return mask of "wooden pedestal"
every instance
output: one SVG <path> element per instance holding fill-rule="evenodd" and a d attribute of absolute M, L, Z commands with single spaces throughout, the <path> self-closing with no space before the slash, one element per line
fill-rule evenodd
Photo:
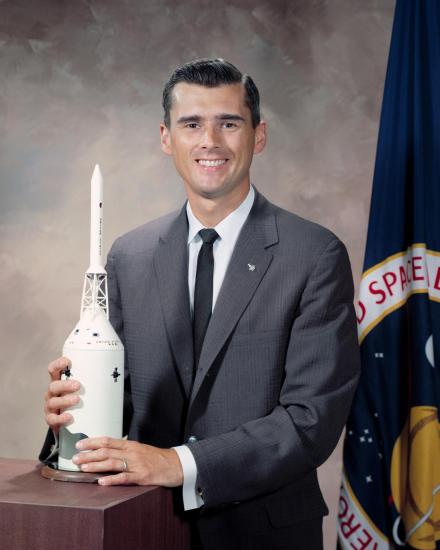
<path fill-rule="evenodd" d="M 26 460 L 0 459 L 0 549 L 5 550 L 190 550 L 188 526 L 174 512 L 171 490 L 155 487 L 122 486 L 104 487 L 90 483 L 70 483 L 45 479 L 40 474 L 41 465 L 37 462 Z"/>

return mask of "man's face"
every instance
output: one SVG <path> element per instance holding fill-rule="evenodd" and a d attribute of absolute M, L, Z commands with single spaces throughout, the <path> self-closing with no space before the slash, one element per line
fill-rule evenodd
<path fill-rule="evenodd" d="M 261 122 L 255 130 L 252 126 L 250 109 L 245 104 L 244 87 L 240 83 L 209 88 L 193 84 L 178 83 L 173 90 L 173 99 L 170 115 L 170 129 L 161 124 L 161 140 L 162 150 L 166 153 L 172 155 L 177 170 L 184 181 L 188 195 L 194 194 L 207 198 L 217 198 L 228 194 L 240 188 L 245 189 L 249 186 L 249 171 L 254 153 L 259 153 L 265 146 L 265 123 Z"/>

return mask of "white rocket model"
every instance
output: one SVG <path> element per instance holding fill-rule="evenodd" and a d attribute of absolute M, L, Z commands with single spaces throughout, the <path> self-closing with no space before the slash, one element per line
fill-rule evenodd
<path fill-rule="evenodd" d="M 76 442 L 86 437 L 106 436 L 122 438 L 124 370 L 124 347 L 109 321 L 109 313 L 107 289 L 107 275 L 103 265 L 103 181 L 100 169 L 96 164 L 91 181 L 91 220 L 90 243 L 90 265 L 85 275 L 80 316 L 80 320 L 65 342 L 62 354 L 71 360 L 71 366 L 63 371 L 63 379 L 71 378 L 77 380 L 81 386 L 78 392 L 81 398 L 80 403 L 67 409 L 73 416 L 73 422 L 61 428 L 59 435 L 59 451 L 58 468 L 62 470 L 80 471 L 71 459 L 78 452 L 75 447 Z"/>

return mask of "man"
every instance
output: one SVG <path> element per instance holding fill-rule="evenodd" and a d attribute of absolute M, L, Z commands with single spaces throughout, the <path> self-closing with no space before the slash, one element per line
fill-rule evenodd
<path fill-rule="evenodd" d="M 251 78 L 229 63 L 218 59 L 194 61 L 176 69 L 163 90 L 164 121 L 160 128 L 162 151 L 172 156 L 189 198 L 182 210 L 149 223 L 116 240 L 109 254 L 107 263 L 111 321 L 125 344 L 127 363 L 125 426 L 130 440 L 98 438 L 81 440 L 75 460 L 85 472 L 115 471 L 99 481 L 103 485 L 131 483 L 183 487 L 184 508 L 194 530 L 194 549 L 322 549 L 322 516 L 327 513 L 317 482 L 316 469 L 328 457 L 338 440 L 347 415 L 358 376 L 358 356 L 350 266 L 344 246 L 331 232 L 272 205 L 251 185 L 249 172 L 253 155 L 263 151 L 266 141 L 266 124 L 260 120 L 258 91 Z M 70 362 L 62 357 L 48 366 L 52 380 L 46 398 L 46 421 L 55 432 L 72 418 L 69 412 L 59 412 L 78 402 L 76 380 L 60 381 L 61 372 Z"/>

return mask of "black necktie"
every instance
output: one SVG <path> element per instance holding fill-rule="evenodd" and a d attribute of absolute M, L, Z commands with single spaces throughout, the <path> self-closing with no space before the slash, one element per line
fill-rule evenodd
<path fill-rule="evenodd" d="M 194 316 L 193 325 L 194 347 L 195 368 L 197 368 L 204 339 L 211 315 L 212 310 L 213 288 L 213 275 L 214 267 L 213 244 L 218 237 L 217 232 L 213 229 L 202 229 L 198 232 L 202 239 L 203 243 L 198 255 L 195 287 L 194 296 Z"/>

